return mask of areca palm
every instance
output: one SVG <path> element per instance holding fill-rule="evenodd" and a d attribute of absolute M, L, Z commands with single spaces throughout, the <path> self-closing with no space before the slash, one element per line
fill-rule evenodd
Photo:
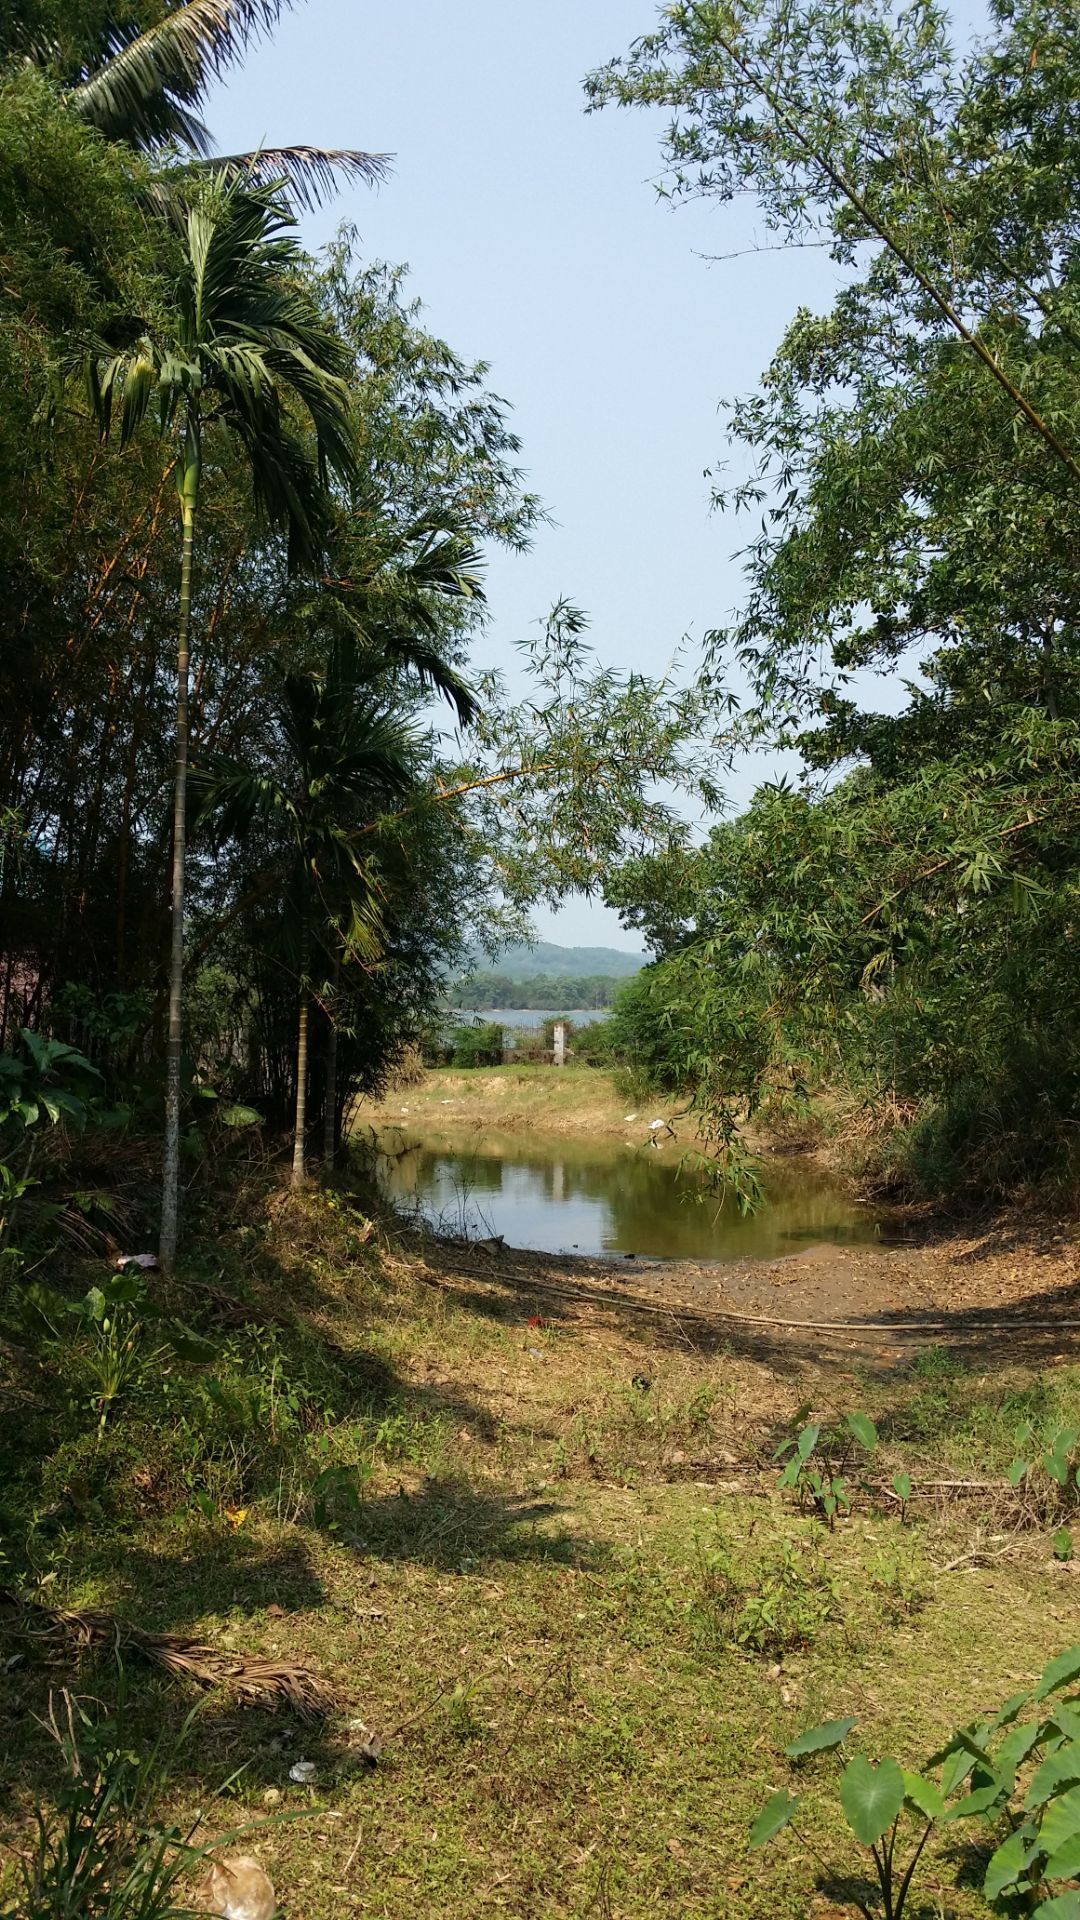
<path fill-rule="evenodd" d="M 0 31 L 0 57 L 28 59 L 56 77 L 73 112 L 107 138 L 153 156 L 180 149 L 206 160 L 214 146 L 199 112 L 214 81 L 236 62 L 259 34 L 270 32 L 293 0 L 185 0 L 160 8 L 160 17 L 145 26 L 130 17 L 134 9 L 105 7 L 96 26 L 72 43 L 63 30 L 53 29 L 36 0 L 25 0 L 10 11 Z M 277 148 L 214 160 L 216 170 L 244 173 L 254 185 L 287 178 L 294 199 L 311 206 L 333 188 L 337 174 L 370 182 L 382 178 L 386 170 L 387 156 L 303 145 Z"/>
<path fill-rule="evenodd" d="M 348 482 L 355 461 L 347 379 L 350 363 L 346 348 L 322 315 L 298 271 L 302 258 L 286 213 L 271 187 L 252 188 L 213 176 L 197 184 L 174 212 L 180 246 L 172 328 L 144 335 L 123 354 L 90 354 L 86 367 L 90 396 L 104 436 L 118 419 L 121 444 L 129 442 L 153 408 L 176 459 L 182 530 L 177 680 L 171 943 L 161 1259 L 167 1269 L 175 1259 L 178 1223 L 181 1026 L 189 671 L 193 569 L 207 429 L 226 434 L 243 448 L 257 506 L 268 521 L 285 529 L 291 564 L 317 563 L 325 548 L 333 478 Z"/>
<path fill-rule="evenodd" d="M 275 715 L 280 755 L 278 767 L 260 771 L 211 755 L 193 772 L 193 791 L 200 816 L 211 821 L 215 840 L 246 842 L 256 824 L 282 829 L 294 866 L 298 899 L 297 975 L 298 979 L 297 1050 L 293 1185 L 301 1185 L 306 1171 L 307 1096 L 312 952 L 315 941 L 329 949 L 335 973 L 342 959 L 376 960 L 384 944 L 382 900 L 370 853 L 371 828 L 380 813 L 417 787 L 417 736 L 382 705 L 373 687 L 364 682 L 352 647 L 334 646 L 325 674 L 295 673 L 284 676 Z M 326 1112 L 335 1110 L 332 1049 L 327 1062 Z"/>

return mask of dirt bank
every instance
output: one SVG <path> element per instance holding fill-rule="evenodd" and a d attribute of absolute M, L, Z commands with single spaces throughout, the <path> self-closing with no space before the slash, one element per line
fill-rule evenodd
<path fill-rule="evenodd" d="M 868 1246 L 812 1246 L 778 1260 L 742 1260 L 726 1264 L 635 1259 L 587 1260 L 486 1244 L 432 1240 L 425 1258 L 434 1274 L 490 1291 L 554 1319 L 598 1312 L 631 1325 L 645 1322 L 665 1327 L 665 1336 L 698 1349 L 744 1351 L 788 1370 L 793 1363 L 895 1366 L 929 1345 L 962 1352 L 972 1365 L 983 1352 L 1033 1365 L 1062 1363 L 1080 1353 L 1080 1236 L 1062 1224 L 1004 1221 L 973 1235 Z"/>

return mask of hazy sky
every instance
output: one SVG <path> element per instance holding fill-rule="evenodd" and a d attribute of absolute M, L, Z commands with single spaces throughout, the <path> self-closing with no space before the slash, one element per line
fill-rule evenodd
<path fill-rule="evenodd" d="M 529 480 L 554 518 L 527 557 L 494 555 L 488 577 L 492 622 L 484 662 L 510 663 L 513 646 L 563 593 L 589 612 L 596 651 L 605 662 L 657 672 L 685 634 L 693 639 L 726 620 L 741 598 L 737 551 L 754 526 L 711 514 L 705 470 L 725 458 L 718 402 L 754 386 L 797 306 L 826 304 L 834 281 L 827 255 L 792 249 L 710 265 L 700 256 L 752 245 L 757 227 L 753 208 L 698 205 L 674 211 L 655 197 L 662 116 L 641 111 L 584 114 L 581 78 L 654 23 L 649 0 L 367 0 L 306 0 L 216 97 L 208 117 L 223 152 L 294 141 L 391 152 L 394 172 L 381 189 L 351 188 L 304 228 L 314 246 L 344 218 L 357 223 L 365 255 L 408 264 L 429 325 L 463 354 L 491 362 L 490 384 L 511 403 Z M 635 945 L 608 909 L 576 901 L 536 919 L 541 936 L 562 941 Z M 735 803 L 748 798 L 756 772 L 747 766 L 731 782 Z"/>

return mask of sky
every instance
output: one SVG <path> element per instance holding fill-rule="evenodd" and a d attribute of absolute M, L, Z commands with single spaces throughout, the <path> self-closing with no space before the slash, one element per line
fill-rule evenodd
<path fill-rule="evenodd" d="M 479 663 L 510 667 L 515 645 L 563 594 L 588 612 L 596 656 L 606 664 L 660 673 L 686 635 L 692 646 L 737 609 L 742 588 L 738 552 L 754 525 L 713 514 L 706 471 L 726 460 L 720 403 L 754 387 L 798 306 L 827 306 L 835 281 L 826 254 L 792 248 L 711 264 L 702 256 L 752 247 L 760 226 L 748 202 L 728 210 L 704 202 L 673 210 L 655 194 L 664 115 L 640 110 L 585 114 L 582 77 L 654 24 L 650 0 L 309 0 L 287 16 L 215 95 L 207 116 L 221 152 L 303 141 L 393 154 L 391 178 L 379 188 L 351 187 L 303 225 L 308 245 L 320 245 L 343 219 L 357 224 L 364 256 L 408 264 L 429 327 L 464 355 L 490 362 L 490 385 L 511 404 L 527 476 L 552 517 L 526 556 L 492 554 L 487 572 L 491 625 Z M 538 936 L 568 944 L 638 945 L 604 906 L 579 899 L 535 916 Z M 728 793 L 736 809 L 764 771 L 749 763 L 735 770 Z"/>

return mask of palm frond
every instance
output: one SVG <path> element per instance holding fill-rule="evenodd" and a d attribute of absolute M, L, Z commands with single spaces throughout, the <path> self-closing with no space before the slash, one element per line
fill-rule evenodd
<path fill-rule="evenodd" d="M 108 32 L 102 56 L 67 93 L 75 112 L 108 137 L 147 152 L 173 140 L 201 155 L 211 150 L 210 137 L 195 111 L 205 98 L 211 82 L 237 60 L 259 31 L 272 29 L 290 0 L 185 0 L 156 25 L 142 32 L 117 24 Z"/>
<path fill-rule="evenodd" d="M 284 147 L 264 148 L 254 153 L 214 157 L 211 169 L 227 178 L 239 178 L 254 184 L 280 187 L 294 206 L 309 211 L 317 209 L 336 194 L 342 181 L 377 186 L 389 175 L 392 155 L 344 149 L 328 149 L 307 145 L 293 145 Z"/>

